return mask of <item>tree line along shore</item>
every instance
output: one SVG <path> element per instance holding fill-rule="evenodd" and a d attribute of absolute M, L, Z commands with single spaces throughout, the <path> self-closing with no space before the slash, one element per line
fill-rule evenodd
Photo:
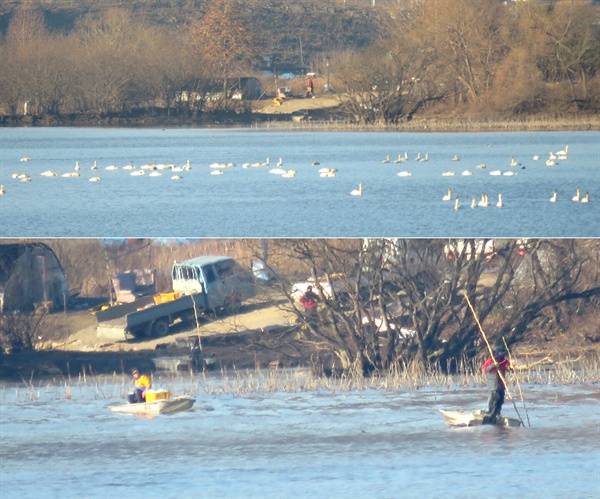
<path fill-rule="evenodd" d="M 298 96 L 306 95 L 307 77 L 312 77 L 316 96 L 334 93 L 340 101 L 335 110 L 307 112 L 316 121 L 336 122 L 342 125 L 410 126 L 423 121 L 425 129 L 450 127 L 442 122 L 472 121 L 478 126 L 495 121 L 527 125 L 531 119 L 547 123 L 544 129 L 558 129 L 554 121 L 593 123 L 600 104 L 600 52 L 599 7 L 592 2 L 541 1 L 517 2 L 450 0 L 443 2 L 381 1 L 368 6 L 356 0 L 335 4 L 304 0 L 295 3 L 228 0 L 193 1 L 170 11 L 152 2 L 113 2 L 106 8 L 85 3 L 69 11 L 61 1 L 13 5 L 3 1 L 0 19 L 0 121 L 2 125 L 125 125 L 138 126 L 272 123 L 284 118 L 271 113 L 267 117 L 256 111 L 278 96 L 281 86 Z"/>

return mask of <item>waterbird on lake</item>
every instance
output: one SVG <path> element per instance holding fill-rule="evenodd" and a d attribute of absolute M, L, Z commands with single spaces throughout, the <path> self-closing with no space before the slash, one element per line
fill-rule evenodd
<path fill-rule="evenodd" d="M 415 161 L 420 161 L 421 159 L 421 154 L 419 151 L 416 157 L 415 156 Z"/>
<path fill-rule="evenodd" d="M 93 177 L 88 180 L 91 182 L 97 182 L 101 180 L 100 177 Z"/>
<path fill-rule="evenodd" d="M 562 159 L 566 159 L 568 155 L 568 151 L 569 147 L 570 146 L 566 145 L 564 150 L 559 151 L 556 153 L 557 159 L 559 156 L 563 156 L 566 157 Z"/>
<path fill-rule="evenodd" d="M 426 153 L 425 156 L 419 159 L 420 162 L 427 162 L 428 160 L 428 153 Z"/>
<path fill-rule="evenodd" d="M 32 180 L 30 176 L 28 175 L 24 175 L 26 176 L 19 177 L 21 182 L 30 182 Z"/>
<path fill-rule="evenodd" d="M 296 176 L 296 170 L 292 169 L 288 170 L 280 176 L 284 177 L 289 178 Z"/>
<path fill-rule="evenodd" d="M 488 195 L 484 193 L 483 193 L 481 197 L 481 201 L 479 201 L 478 206 L 483 207 L 487 207 L 489 206 L 489 202 Z"/>
<path fill-rule="evenodd" d="M 555 166 L 556 164 L 556 162 L 552 159 L 548 159 L 548 161 L 547 159 L 545 163 L 546 165 L 547 166 Z"/>
<path fill-rule="evenodd" d="M 385 159 L 383 161 L 382 159 L 382 164 L 389 163 L 390 163 L 390 155 L 387 155 Z"/>
<path fill-rule="evenodd" d="M 21 163 L 22 162 L 26 162 L 31 161 L 31 158 L 29 157 L 24 157 L 20 158 Z"/>
<path fill-rule="evenodd" d="M 268 173 L 272 174 L 281 175 L 286 173 L 286 170 L 285 170 L 281 168 L 277 167 L 269 170 Z"/>
<path fill-rule="evenodd" d="M 466 176 L 471 176 L 473 174 L 470 170 L 466 170 L 462 172 L 461 175 Z"/>
<path fill-rule="evenodd" d="M 444 201 L 450 201 L 452 198 L 452 193 L 450 188 L 448 188 L 447 193 L 442 199 Z"/>
<path fill-rule="evenodd" d="M 588 203 L 589 201 L 589 194 L 590 193 L 586 192 L 585 196 L 582 198 L 580 202 L 583 203 Z"/>
<path fill-rule="evenodd" d="M 554 202 L 553 203 L 557 201 L 557 192 L 555 189 L 551 198 L 550 197 L 550 202 Z"/>
<path fill-rule="evenodd" d="M 212 175 L 223 175 L 224 172 L 222 170 L 216 169 L 212 171 L 209 173 Z"/>
<path fill-rule="evenodd" d="M 398 154 L 398 156 L 396 160 L 394 160 L 394 163 L 400 163 L 404 161 L 404 159 L 402 155 L 400 154 Z"/>
<path fill-rule="evenodd" d="M 497 201 L 496 205 L 498 208 L 502 208 L 503 206 L 502 195 L 500 192 L 498 195 L 498 203 Z"/>
<path fill-rule="evenodd" d="M 412 173 L 408 171 L 402 171 L 398 173 L 397 172 L 397 176 L 406 177 L 412 176 Z"/>
<path fill-rule="evenodd" d="M 318 161 L 314 161 L 310 164 L 312 164 L 312 166 L 316 166 L 320 165 L 320 162 Z"/>
<path fill-rule="evenodd" d="M 519 163 L 515 160 L 514 156 L 511 156 L 511 159 L 510 166 L 518 166 L 521 164 Z"/>
<path fill-rule="evenodd" d="M 76 161 L 76 163 L 74 169 L 74 170 L 78 171 L 76 170 L 80 170 L 80 168 L 79 161 Z"/>
<path fill-rule="evenodd" d="M 319 170 L 319 173 L 320 177 L 335 177 L 337 172 L 337 169 L 333 168 L 323 168 Z"/>
<path fill-rule="evenodd" d="M 471 199 L 471 203 L 470 207 L 472 208 L 476 208 L 476 198 L 472 196 Z"/>
<path fill-rule="evenodd" d="M 484 169 L 486 168 L 486 164 L 482 163 L 480 164 L 479 164 L 474 168 L 479 169 Z"/>
<path fill-rule="evenodd" d="M 118 167 L 114 165 L 110 165 L 110 166 L 105 167 L 105 170 L 110 170 L 108 171 L 117 170 L 118 168 Z"/>
<path fill-rule="evenodd" d="M 557 159 L 556 155 L 552 152 L 549 152 L 548 159 L 552 160 L 556 160 Z"/>
<path fill-rule="evenodd" d="M 132 176 L 142 176 L 146 174 L 146 171 L 144 170 L 136 170 L 138 171 L 133 171 L 129 174 Z"/>
<path fill-rule="evenodd" d="M 538 155 L 534 155 L 532 159 L 537 161 L 538 160 L 540 159 L 540 156 Z"/>
<path fill-rule="evenodd" d="M 134 164 L 133 166 L 133 161 L 129 161 L 131 162 L 127 165 L 123 166 L 123 169 L 126 170 L 134 170 L 135 168 Z"/>
<path fill-rule="evenodd" d="M 0 195 L 4 195 L 5 193 L 5 188 L 3 184 L 1 184 L 0 187 Z"/>
<path fill-rule="evenodd" d="M 173 180 L 180 180 L 182 177 L 179 175 L 174 175 L 170 178 Z"/>
<path fill-rule="evenodd" d="M 459 161 L 459 159 L 458 155 L 454 155 L 452 159 L 452 161 Z"/>
<path fill-rule="evenodd" d="M 162 173 L 157 171 L 153 171 L 148 175 L 151 177 L 163 176 L 162 175 Z"/>
<path fill-rule="evenodd" d="M 581 201 L 580 200 L 580 189 L 576 189 L 576 194 L 572 199 L 572 201 L 577 202 Z"/>
<path fill-rule="evenodd" d="M 489 174 L 493 176 L 498 176 L 502 175 L 502 172 L 499 170 L 495 170 L 489 173 Z"/>
<path fill-rule="evenodd" d="M 42 176 L 51 177 L 56 177 L 58 176 L 57 172 L 50 170 L 48 170 L 41 173 Z"/>
<path fill-rule="evenodd" d="M 95 159 L 91 168 L 91 170 L 97 170 L 97 162 Z"/>
<path fill-rule="evenodd" d="M 454 176 L 455 174 L 455 172 L 451 171 L 444 171 L 442 174 L 442 176 Z"/>
<path fill-rule="evenodd" d="M 458 210 L 460 207 L 459 201 L 459 197 L 457 196 L 455 199 L 454 210 Z"/>
<path fill-rule="evenodd" d="M 63 177 L 78 177 L 81 175 L 77 172 L 69 172 L 61 175 Z"/>
<path fill-rule="evenodd" d="M 362 196 L 362 183 L 359 183 L 358 188 L 359 189 L 352 190 L 350 193 L 350 195 L 357 196 Z"/>
<path fill-rule="evenodd" d="M 283 162 L 282 157 L 280 157 L 276 165 L 277 167 L 281 167 L 283 164 Z"/>
<path fill-rule="evenodd" d="M 517 172 L 511 171 L 507 171 L 509 172 L 505 172 L 504 171 L 503 176 L 516 176 L 517 174 Z"/>

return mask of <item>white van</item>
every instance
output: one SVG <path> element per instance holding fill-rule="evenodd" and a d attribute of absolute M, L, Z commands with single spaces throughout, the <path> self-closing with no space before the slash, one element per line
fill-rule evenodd
<path fill-rule="evenodd" d="M 255 296 L 257 290 L 253 275 L 232 258 L 224 256 L 201 256 L 182 262 L 175 262 L 172 269 L 173 291 L 184 295 L 198 293 L 204 293 L 208 309 L 214 310 L 239 306 L 241 302 Z"/>

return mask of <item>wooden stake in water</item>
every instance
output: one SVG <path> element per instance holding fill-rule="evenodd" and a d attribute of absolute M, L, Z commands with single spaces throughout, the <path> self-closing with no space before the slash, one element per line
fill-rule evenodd
<path fill-rule="evenodd" d="M 528 413 L 524 400 L 523 394 L 519 380 L 516 374 L 517 373 L 514 373 L 521 401 L 522 401 L 523 407 L 525 411 L 528 424 L 529 428 L 531 426 L 530 421 L 528 414 Z M 513 365 L 513 362 L 511 354 L 507 343 L 504 337 L 501 338 L 508 354 L 510 364 Z"/>

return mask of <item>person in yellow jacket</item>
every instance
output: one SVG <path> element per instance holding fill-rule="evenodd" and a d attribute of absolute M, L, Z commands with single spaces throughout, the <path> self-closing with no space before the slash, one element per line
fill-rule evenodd
<path fill-rule="evenodd" d="M 130 402 L 135 403 L 145 402 L 145 392 L 152 387 L 151 379 L 147 374 L 141 373 L 138 369 L 134 369 L 132 374 L 134 382 L 134 392 L 130 398 Z"/>

